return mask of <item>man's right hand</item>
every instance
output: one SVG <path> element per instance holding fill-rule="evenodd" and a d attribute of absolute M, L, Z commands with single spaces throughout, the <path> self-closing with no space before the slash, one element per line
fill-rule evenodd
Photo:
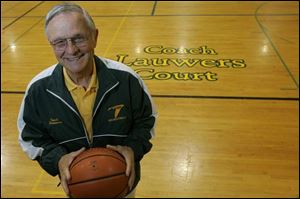
<path fill-rule="evenodd" d="M 85 150 L 85 148 L 84 147 L 79 150 L 72 152 L 61 157 L 58 163 L 58 164 L 60 175 L 61 184 L 67 196 L 70 197 L 70 195 L 68 187 L 68 182 L 71 178 L 69 168 L 71 164 L 75 157 L 79 155 L 79 154 Z"/>

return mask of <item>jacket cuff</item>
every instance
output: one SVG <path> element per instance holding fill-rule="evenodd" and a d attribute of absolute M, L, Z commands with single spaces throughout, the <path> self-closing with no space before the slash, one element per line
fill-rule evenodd
<path fill-rule="evenodd" d="M 60 146 L 51 151 L 51 155 L 49 154 L 47 154 L 53 157 L 51 158 L 44 158 L 47 160 L 43 162 L 43 166 L 44 168 L 50 175 L 55 176 L 59 174 L 59 172 L 58 163 L 60 159 L 63 155 L 67 154 L 67 150 L 64 148 Z"/>
<path fill-rule="evenodd" d="M 139 162 L 143 157 L 143 156 L 151 150 L 152 146 L 153 145 L 149 142 L 145 143 L 141 143 L 140 141 L 135 140 L 131 140 L 127 142 L 126 141 L 124 145 L 128 146 L 129 148 L 130 146 L 134 153 L 135 162 Z"/>

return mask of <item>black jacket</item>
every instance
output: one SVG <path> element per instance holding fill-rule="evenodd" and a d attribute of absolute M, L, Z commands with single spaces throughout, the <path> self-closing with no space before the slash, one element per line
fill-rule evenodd
<path fill-rule="evenodd" d="M 39 74 L 29 83 L 20 110 L 18 120 L 19 138 L 19 142 L 22 148 L 30 158 L 39 162 L 42 168 L 50 174 L 54 176 L 59 173 L 58 166 L 58 161 L 63 155 L 84 147 L 88 148 L 93 147 L 104 147 L 108 144 L 113 145 L 121 145 L 130 146 L 133 150 L 135 155 L 136 175 L 136 184 L 140 177 L 140 166 L 139 162 L 147 152 L 149 152 L 152 146 L 149 140 L 154 136 L 154 126 L 156 118 L 156 112 L 150 96 L 145 85 L 138 75 L 130 68 L 118 62 L 98 57 L 95 56 L 96 71 L 99 85 L 93 110 L 93 137 L 90 143 L 83 120 L 64 82 L 63 67 L 59 64 L 50 67 Z"/>

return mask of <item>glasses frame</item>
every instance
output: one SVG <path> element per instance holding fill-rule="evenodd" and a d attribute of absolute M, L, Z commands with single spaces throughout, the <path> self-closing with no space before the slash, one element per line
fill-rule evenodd
<path fill-rule="evenodd" d="M 55 51 L 59 51 L 60 52 L 65 51 L 70 42 L 67 41 L 70 41 L 72 45 L 76 46 L 78 48 L 82 48 L 87 46 L 89 40 L 88 38 L 81 35 L 76 35 L 76 36 L 69 38 L 55 39 L 57 40 L 51 41 L 50 42 Z"/>

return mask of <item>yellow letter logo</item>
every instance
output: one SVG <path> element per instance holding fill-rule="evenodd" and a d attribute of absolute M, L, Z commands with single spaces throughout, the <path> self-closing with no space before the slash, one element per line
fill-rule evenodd
<path fill-rule="evenodd" d="M 121 109 L 125 106 L 122 104 L 120 105 L 118 105 L 108 108 L 108 111 L 114 110 L 114 118 L 112 119 L 107 120 L 110 122 L 119 120 L 126 119 L 126 117 L 119 117 Z"/>

